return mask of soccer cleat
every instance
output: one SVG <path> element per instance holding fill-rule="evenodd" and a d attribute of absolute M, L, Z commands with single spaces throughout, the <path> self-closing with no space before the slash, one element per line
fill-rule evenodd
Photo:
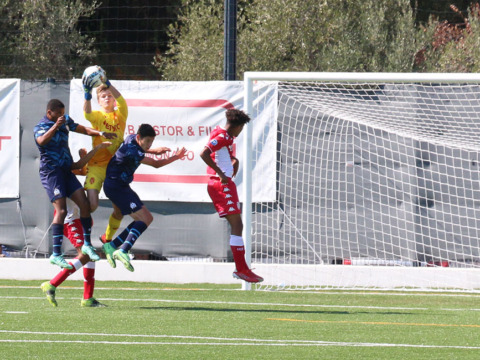
<path fill-rule="evenodd" d="M 47 299 L 49 302 L 53 307 L 57 307 L 57 303 L 55 299 L 55 293 L 56 287 L 52 285 L 51 285 L 49 281 L 48 281 L 41 284 L 41 288 L 45 295 L 46 295 Z"/>
<path fill-rule="evenodd" d="M 69 270 L 73 268 L 73 266 L 68 263 L 67 262 L 64 258 L 63 255 L 54 255 L 52 254 L 49 259 L 50 263 L 56 265 L 60 266 L 62 268 L 69 269 Z"/>
<path fill-rule="evenodd" d="M 105 254 L 106 258 L 108 262 L 112 268 L 116 268 L 116 264 L 113 254 L 115 252 L 115 248 L 109 243 L 104 243 L 106 244 L 102 245 L 102 249 Z"/>
<path fill-rule="evenodd" d="M 264 279 L 254 273 L 249 269 L 248 269 L 241 272 L 237 271 L 233 272 L 233 277 L 251 283 L 256 283 L 263 282 Z"/>
<path fill-rule="evenodd" d="M 127 270 L 132 272 L 134 271 L 134 267 L 132 266 L 130 262 L 130 258 L 128 254 L 119 249 L 120 250 L 115 250 L 113 253 L 113 258 L 117 260 L 121 261 Z"/>
<path fill-rule="evenodd" d="M 106 237 L 105 233 L 104 235 L 103 233 L 99 238 L 100 241 L 104 244 L 109 242 L 112 240 L 107 240 Z"/>
<path fill-rule="evenodd" d="M 82 253 L 82 254 L 87 255 L 90 257 L 90 260 L 95 262 L 96 261 L 100 260 L 100 258 L 98 254 L 96 254 L 95 249 L 93 246 L 89 245 L 83 245 L 81 249 Z"/>
<path fill-rule="evenodd" d="M 92 297 L 93 298 L 86 299 L 82 299 L 81 304 L 82 307 L 107 307 L 107 305 L 101 303 L 94 298 Z"/>

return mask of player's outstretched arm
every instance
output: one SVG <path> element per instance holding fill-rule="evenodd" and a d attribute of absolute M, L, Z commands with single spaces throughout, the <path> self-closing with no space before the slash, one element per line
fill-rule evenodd
<path fill-rule="evenodd" d="M 112 132 L 102 132 L 82 125 L 78 125 L 75 131 L 75 132 L 83 134 L 90 136 L 101 136 L 107 139 L 112 139 L 117 137 L 117 134 Z"/>
<path fill-rule="evenodd" d="M 121 95 L 121 94 L 107 79 L 108 83 L 108 88 L 113 96 L 114 96 L 115 99 L 118 99 Z"/>
<path fill-rule="evenodd" d="M 104 83 L 110 91 L 112 95 L 113 95 L 115 99 L 119 98 L 121 95 L 121 94 L 113 85 L 108 78 L 105 78 L 105 79 Z M 105 71 L 105 75 L 106 77 L 106 73 Z"/>
<path fill-rule="evenodd" d="M 173 162 L 183 158 L 185 155 L 187 150 L 183 146 L 181 149 L 177 149 L 173 155 L 165 159 L 156 160 L 149 157 L 145 157 L 141 162 L 143 164 L 151 166 L 155 168 L 159 168 L 169 164 Z"/>
<path fill-rule="evenodd" d="M 93 87 L 91 83 L 93 81 L 86 78 L 82 78 L 82 84 L 84 92 L 84 107 L 83 109 L 85 113 L 91 113 L 92 111 L 91 103 L 92 95 L 92 91 Z"/>
<path fill-rule="evenodd" d="M 112 143 L 108 141 L 104 141 L 96 146 L 91 150 L 87 153 L 82 156 L 83 155 L 80 155 L 80 159 L 76 162 L 73 163 L 71 167 L 72 170 L 81 169 L 87 164 L 100 149 L 102 149 L 106 148 L 112 144 Z"/>
<path fill-rule="evenodd" d="M 155 148 L 147 150 L 146 153 L 157 155 L 161 155 L 167 152 L 170 152 L 171 150 L 170 148 L 166 147 L 157 147 L 159 148 Z"/>

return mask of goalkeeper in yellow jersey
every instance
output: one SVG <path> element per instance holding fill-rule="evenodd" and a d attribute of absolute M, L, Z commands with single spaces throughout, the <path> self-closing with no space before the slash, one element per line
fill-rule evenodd
<path fill-rule="evenodd" d="M 91 98 L 92 100 L 92 84 L 86 79 L 83 80 L 84 97 L 84 118 L 90 122 L 93 129 L 103 132 L 113 132 L 118 136 L 111 140 L 112 144 L 106 148 L 98 151 L 88 163 L 87 168 L 87 173 L 84 187 L 87 192 L 87 196 L 90 203 L 90 209 L 92 213 L 97 209 L 99 201 L 99 194 L 105 179 L 106 171 L 107 166 L 110 160 L 124 140 L 124 136 L 128 113 L 127 103 L 119 91 L 106 78 L 104 83 L 96 88 L 97 98 L 98 103 L 101 107 L 101 111 L 92 111 Z M 113 204 L 113 211 L 109 218 L 109 222 L 105 232 L 100 238 L 103 243 L 110 241 L 120 225 L 123 216 L 120 210 Z M 95 137 L 92 141 L 93 149 L 102 141 L 102 137 Z"/>

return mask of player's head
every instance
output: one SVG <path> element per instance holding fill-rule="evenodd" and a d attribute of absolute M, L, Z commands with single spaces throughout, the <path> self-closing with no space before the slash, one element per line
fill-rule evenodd
<path fill-rule="evenodd" d="M 138 127 L 137 135 L 136 139 L 138 144 L 142 147 L 142 149 L 146 151 L 146 150 L 150 149 L 152 145 L 156 135 L 154 128 L 149 124 L 141 124 L 139 128 Z"/>
<path fill-rule="evenodd" d="M 46 110 L 46 114 L 47 118 L 53 121 L 56 121 L 57 119 L 65 114 L 65 106 L 62 101 L 61 101 L 57 99 L 51 99 L 47 104 Z"/>
<path fill-rule="evenodd" d="M 104 111 L 109 112 L 110 112 L 114 111 L 115 105 L 116 102 L 114 97 L 109 88 L 104 84 L 99 85 L 96 90 L 97 96 L 97 101 Z"/>
<path fill-rule="evenodd" d="M 250 117 L 242 111 L 237 109 L 228 109 L 225 114 L 227 121 L 227 131 L 231 136 L 235 137 L 239 135 L 243 129 L 244 125 L 250 121 Z"/>

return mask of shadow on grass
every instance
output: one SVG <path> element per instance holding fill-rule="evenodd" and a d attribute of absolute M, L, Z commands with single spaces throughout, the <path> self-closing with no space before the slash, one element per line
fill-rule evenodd
<path fill-rule="evenodd" d="M 323 314 L 346 315 L 370 314 L 383 315 L 419 315 L 415 313 L 403 312 L 386 312 L 364 311 L 342 311 L 320 310 L 283 310 L 261 309 L 250 309 L 228 308 L 219 308 L 197 307 L 163 307 L 159 306 L 157 307 L 141 307 L 138 309 L 149 310 L 161 310 L 184 311 L 194 311 L 217 312 L 241 312 L 264 313 L 275 313 L 298 314 Z"/>

